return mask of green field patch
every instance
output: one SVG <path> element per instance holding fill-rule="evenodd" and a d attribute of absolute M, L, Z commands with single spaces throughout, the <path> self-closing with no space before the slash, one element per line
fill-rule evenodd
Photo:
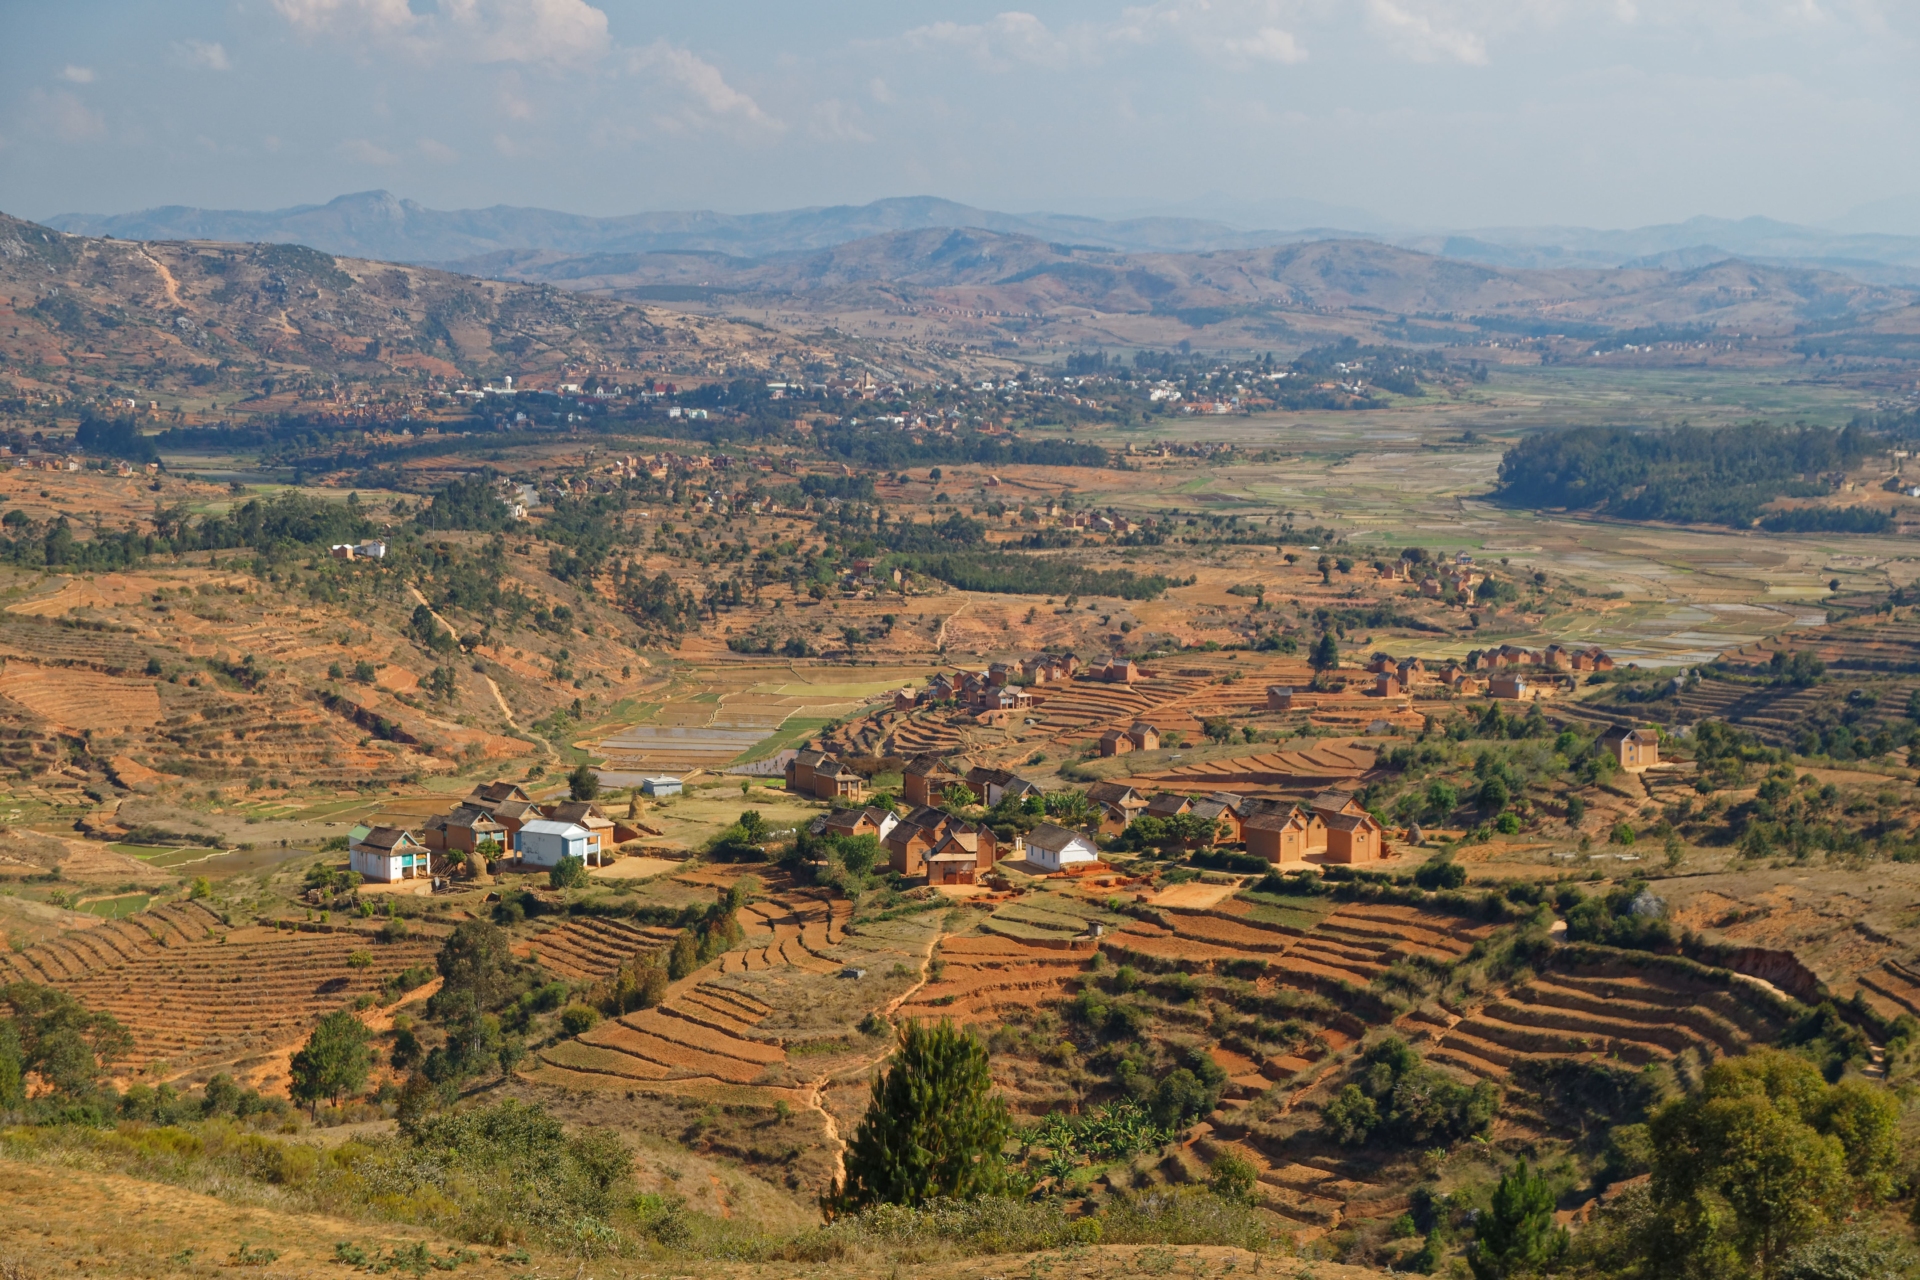
<path fill-rule="evenodd" d="M 749 763 L 768 758 L 787 748 L 797 746 L 818 733 L 831 719 L 827 717 L 796 717 L 786 720 L 777 731 L 734 759 L 731 764 Z"/>
<path fill-rule="evenodd" d="M 1059 941 L 1064 937 L 1081 932 L 1077 927 L 1069 933 L 1062 928 L 1049 928 L 1008 919 L 1003 919 L 996 916 L 982 921 L 982 928 L 989 933 L 1022 941 L 1039 942 Z"/>
<path fill-rule="evenodd" d="M 1250 891 L 1235 896 L 1250 906 L 1246 918 L 1263 923 L 1304 930 L 1313 928 L 1339 905 L 1330 899 L 1296 899 Z"/>
<path fill-rule="evenodd" d="M 117 852 L 143 860 L 149 860 L 164 855 L 180 852 L 180 846 L 159 846 L 124 843 L 111 843 L 108 847 Z"/>
<path fill-rule="evenodd" d="M 120 919 L 145 909 L 152 899 L 150 894 L 134 894 L 87 901 L 77 906 L 77 910 L 109 919 Z"/>
<path fill-rule="evenodd" d="M 186 846 L 173 849 L 163 854 L 146 859 L 150 865 L 161 868 L 170 868 L 204 861 L 224 855 L 230 851 L 200 846 Z"/>
<path fill-rule="evenodd" d="M 1073 934 L 1085 933 L 1087 921 L 1076 916 L 1055 913 L 1018 903 L 1000 909 L 989 919 L 1009 921 L 1052 931 Z"/>

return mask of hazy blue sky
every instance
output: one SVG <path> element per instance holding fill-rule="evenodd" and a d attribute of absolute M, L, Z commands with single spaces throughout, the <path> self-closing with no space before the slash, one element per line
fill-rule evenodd
<path fill-rule="evenodd" d="M 0 0 L 0 209 L 31 217 L 65 211 L 116 212 L 169 203 L 261 210 L 380 186 L 438 208 L 514 203 L 593 213 L 708 207 L 737 212 L 928 193 L 1010 211 L 1209 213 L 1248 225 L 1289 221 L 1288 201 L 1321 201 L 1424 227 L 1553 222 L 1618 227 L 1709 214 L 1826 222 L 1868 204 L 1857 228 L 1920 231 L 1920 0 L 1168 0 L 1147 4 L 1056 3 L 1020 11 L 968 0 L 635 4 L 604 0 Z"/>

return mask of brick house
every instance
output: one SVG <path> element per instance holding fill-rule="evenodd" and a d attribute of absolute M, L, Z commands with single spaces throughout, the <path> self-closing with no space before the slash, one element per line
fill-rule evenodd
<path fill-rule="evenodd" d="M 1657 731 L 1651 729 L 1614 726 L 1601 735 L 1600 742 L 1613 756 L 1622 769 L 1629 772 L 1641 772 L 1659 763 Z"/>

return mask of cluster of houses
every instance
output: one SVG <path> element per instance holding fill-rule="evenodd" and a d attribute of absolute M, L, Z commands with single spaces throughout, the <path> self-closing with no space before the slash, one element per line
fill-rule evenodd
<path fill-rule="evenodd" d="M 1457 696 L 1487 695 L 1497 699 L 1525 700 L 1540 696 L 1542 681 L 1533 677 L 1535 672 L 1551 676 L 1574 673 L 1611 671 L 1616 662 L 1599 648 L 1577 650 L 1554 644 L 1540 651 L 1505 644 L 1496 649 L 1472 651 L 1462 659 L 1429 663 L 1418 657 L 1397 658 L 1385 652 L 1376 652 L 1363 668 L 1374 677 L 1373 695 L 1385 698 L 1412 693 L 1423 687 L 1443 687 Z M 1287 711 L 1295 709 L 1296 688 L 1277 684 L 1266 686 L 1266 710 Z"/>
<path fill-rule="evenodd" d="M 1383 826 L 1347 792 L 1329 789 L 1306 803 L 1241 796 L 1221 791 L 1200 799 L 1167 791 L 1148 797 L 1123 783 L 1095 783 L 1086 794 L 1101 811 L 1101 831 L 1114 835 L 1124 830 L 1139 816 L 1168 819 L 1187 815 L 1213 823 L 1211 843 L 1216 846 L 1244 844 L 1247 852 L 1277 865 L 1304 862 L 1310 854 L 1320 854 L 1326 862 L 1349 864 L 1375 862 L 1386 856 Z"/>
<path fill-rule="evenodd" d="M 1275 863 L 1304 861 L 1308 854 L 1323 854 L 1326 861 L 1352 863 L 1377 861 L 1386 855 L 1382 826 L 1346 792 L 1328 791 L 1302 807 L 1291 802 L 1246 797 L 1224 791 L 1201 799 L 1167 791 L 1148 797 L 1123 783 L 1107 782 L 1093 785 L 1086 794 L 1098 813 L 1098 831 L 1117 836 L 1141 815 L 1163 819 L 1185 815 L 1214 821 L 1211 844 L 1245 844 L 1248 851 Z M 923 821 L 955 821 L 937 810 L 949 787 L 960 783 L 990 807 L 1006 799 L 1043 795 L 1037 784 L 1010 771 L 977 765 L 963 772 L 938 755 L 928 753 L 909 762 L 903 770 L 903 799 Z M 1100 862 L 1093 837 L 1048 824 L 1024 838 L 1024 855 L 1029 865 L 1048 871 L 1069 870 Z M 883 827 L 882 817 L 870 819 L 889 850 L 907 847 L 898 827 Z M 890 863 L 903 874 L 919 874 L 922 868 L 903 852 Z M 931 883 L 967 883 L 930 879 Z"/>
<path fill-rule="evenodd" d="M 1064 683 L 1077 677 L 1102 682 L 1130 684 L 1148 675 L 1128 658 L 1102 658 L 1083 668 L 1077 656 L 1070 654 L 1041 654 L 1011 662 L 995 662 L 982 672 L 939 673 L 920 691 L 905 687 L 894 694 L 894 710 L 901 713 L 932 704 L 956 703 L 979 715 L 1009 714 L 1034 705 L 1025 687 Z"/>
<path fill-rule="evenodd" d="M 570 800 L 536 803 L 520 785 L 498 781 L 479 785 L 449 812 L 431 817 L 418 829 L 391 826 L 356 826 L 349 834 L 349 867 L 366 881 L 380 883 L 432 878 L 437 857 L 442 868 L 476 854 L 484 862 L 516 861 L 528 867 L 553 867 L 570 856 L 590 865 L 602 865 L 608 849 L 649 833 L 639 826 L 609 818 L 592 802 Z"/>

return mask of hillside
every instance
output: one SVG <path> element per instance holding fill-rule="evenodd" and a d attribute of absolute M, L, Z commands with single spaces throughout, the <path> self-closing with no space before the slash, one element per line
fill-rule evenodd
<path fill-rule="evenodd" d="M 1052 318 L 1074 311 L 1171 315 L 1199 328 L 1231 319 L 1264 318 L 1315 327 L 1342 313 L 1363 321 L 1381 314 L 1443 322 L 1433 332 L 1447 334 L 1451 322 L 1525 323 L 1542 332 L 1677 326 L 1785 333 L 1804 323 L 1856 320 L 1910 305 L 1919 295 L 1904 289 L 1868 285 L 1833 272 L 1757 265 L 1721 257 L 1679 272 L 1649 268 L 1544 270 L 1490 267 L 1363 240 L 1333 240 L 1203 253 L 1120 253 L 1058 244 L 1027 236 L 971 229 L 902 231 L 814 251 L 751 259 L 707 253 L 584 255 L 509 252 L 461 264 L 476 272 L 634 297 L 662 287 L 694 287 L 721 293 L 783 296 L 841 307 L 906 302 L 963 294 L 977 305 Z"/>
<path fill-rule="evenodd" d="M 336 257 L 297 245 L 173 241 L 144 243 L 72 237 L 0 214 L 0 362 L 23 375 L 26 389 L 55 387 L 83 393 L 116 385 L 197 397 L 203 388 L 260 390 L 263 381 L 389 381 L 414 392 L 451 382 L 513 373 L 619 370 L 632 374 L 725 373 L 766 367 L 777 356 L 832 360 L 832 353 L 757 328 L 707 319 L 692 321 L 668 312 L 536 285 L 481 280 L 426 268 Z"/>

